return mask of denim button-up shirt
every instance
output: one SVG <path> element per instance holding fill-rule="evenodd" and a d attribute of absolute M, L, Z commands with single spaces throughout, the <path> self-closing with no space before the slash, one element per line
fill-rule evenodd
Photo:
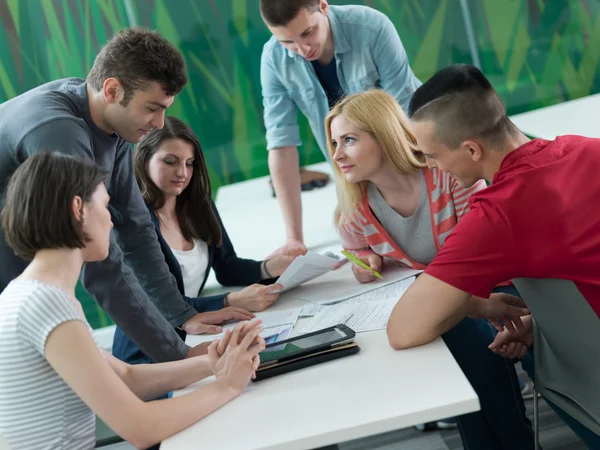
<path fill-rule="evenodd" d="M 393 95 L 405 111 L 414 92 L 421 84 L 412 71 L 404 48 L 394 26 L 387 16 L 380 12 L 366 6 L 330 6 L 328 16 L 334 41 L 334 49 L 338 78 L 345 95 L 361 92 L 374 88 L 380 88 Z M 306 116 L 319 146 L 328 161 L 324 120 L 329 111 L 327 97 L 309 61 L 287 49 L 273 36 L 264 46 L 261 61 L 261 78 L 267 145 L 268 149 L 302 145 L 297 120 L 297 108 Z"/>

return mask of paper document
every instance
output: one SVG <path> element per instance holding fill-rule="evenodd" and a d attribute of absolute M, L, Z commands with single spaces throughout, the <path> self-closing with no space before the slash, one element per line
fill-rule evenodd
<path fill-rule="evenodd" d="M 388 321 L 392 311 L 398 300 L 397 298 L 389 298 L 384 300 L 369 302 L 365 302 L 354 304 L 345 302 L 329 306 L 323 306 L 320 312 L 315 315 L 301 331 L 303 333 L 317 331 L 322 329 L 340 324 L 344 324 L 348 326 L 356 332 L 363 332 L 382 329 L 386 327 Z"/>
<path fill-rule="evenodd" d="M 394 299 L 399 300 L 404 293 L 413 282 L 415 281 L 416 277 L 411 277 L 368 292 L 343 300 L 336 301 L 329 303 L 310 303 L 302 308 L 300 315 L 300 317 L 311 317 L 316 315 L 316 314 L 334 304 L 355 305 L 361 303 L 379 301 L 386 299 Z"/>
<path fill-rule="evenodd" d="M 291 331 L 296 324 L 302 308 L 295 308 L 287 310 L 271 311 L 256 313 L 256 318 L 251 320 L 251 322 L 258 319 L 262 320 L 262 326 L 264 329 L 260 335 L 266 339 L 277 335 L 277 340 L 285 339 L 278 336 L 281 333 L 287 333 L 286 338 L 291 332 Z M 223 325 L 223 333 L 215 334 L 205 334 L 193 336 L 188 335 L 186 342 L 190 345 L 196 345 L 203 342 L 208 342 L 213 340 L 222 338 L 226 330 L 235 328 L 239 322 L 233 322 Z"/>
<path fill-rule="evenodd" d="M 341 302 L 356 304 L 371 301 L 378 301 L 383 299 L 392 298 L 399 299 L 416 279 L 414 276 L 387 285 L 344 300 Z M 329 304 L 340 303 L 336 301 L 337 302 L 323 303 L 324 305 Z M 308 307 L 304 307 L 303 310 Z"/>
<path fill-rule="evenodd" d="M 283 293 L 306 282 L 314 279 L 330 271 L 340 262 L 338 259 L 318 254 L 314 252 L 309 251 L 304 255 L 296 257 L 290 265 L 279 278 L 277 282 L 284 287 L 279 291 L 272 291 L 274 292 Z"/>
<path fill-rule="evenodd" d="M 372 282 L 362 284 L 357 281 L 351 271 L 351 264 L 346 264 L 336 270 L 331 271 L 316 279 L 309 281 L 298 287 L 288 294 L 291 297 L 318 304 L 329 304 L 341 301 L 378 289 L 389 286 L 391 290 L 397 288 L 390 285 L 406 279 L 413 278 L 423 271 L 399 267 L 385 267 L 382 273 L 384 279 L 378 279 Z M 394 293 L 392 295 L 398 295 Z"/>
<path fill-rule="evenodd" d="M 268 337 L 265 337 L 265 341 L 266 345 L 282 341 L 288 338 L 291 334 L 293 330 L 293 325 L 288 325 L 286 326 L 282 326 L 278 328 L 278 333 Z M 275 351 L 278 347 L 272 347 L 274 348 L 269 348 L 262 350 L 266 352 L 271 351 Z"/>

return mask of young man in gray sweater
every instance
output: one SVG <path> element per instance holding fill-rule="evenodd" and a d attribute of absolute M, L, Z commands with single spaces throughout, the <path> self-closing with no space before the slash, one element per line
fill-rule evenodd
<path fill-rule="evenodd" d="M 157 241 L 154 228 L 134 177 L 130 146 L 155 127 L 162 128 L 166 110 L 187 82 L 184 60 L 178 50 L 158 33 L 139 28 L 123 29 L 103 47 L 86 79 L 70 78 L 53 81 L 33 89 L 0 105 L 0 196 L 3 200 L 9 177 L 29 156 L 44 150 L 61 152 L 91 160 L 109 172 L 107 187 L 111 197 L 109 206 L 114 224 L 109 255 L 105 261 L 85 265 L 82 277 L 83 285 L 109 315 L 151 359 L 157 362 L 175 360 L 200 353 L 202 349 L 190 349 L 176 333 L 176 326 L 190 333 L 219 332 L 217 324 L 229 319 L 247 319 L 249 313 L 233 308 L 199 314 L 183 299 L 167 266 Z M 25 269 L 28 262 L 20 259 L 8 247 L 0 230 L 0 292 Z"/>

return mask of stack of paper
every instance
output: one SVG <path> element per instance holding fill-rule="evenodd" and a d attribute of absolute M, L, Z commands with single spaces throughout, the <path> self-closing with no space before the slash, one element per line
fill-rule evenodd
<path fill-rule="evenodd" d="M 400 298 L 416 278 L 415 276 L 362 294 L 343 301 L 332 304 L 315 304 L 302 308 L 300 316 L 314 316 L 303 328 L 302 334 L 341 324 L 345 324 L 357 332 L 371 331 L 385 328 L 394 307 Z"/>
<path fill-rule="evenodd" d="M 340 324 L 344 324 L 350 327 L 356 332 L 363 332 L 382 329 L 386 327 L 388 321 L 392 311 L 398 300 L 397 298 L 390 298 L 380 301 L 366 302 L 355 304 L 344 302 L 329 306 L 324 306 L 310 321 L 302 330 L 302 334 L 315 331 Z"/>
<path fill-rule="evenodd" d="M 355 279 L 351 272 L 352 268 L 352 264 L 346 264 L 338 269 L 327 273 L 321 277 L 310 281 L 298 287 L 288 294 L 289 296 L 313 303 L 324 304 L 329 304 L 347 300 L 349 299 L 368 292 L 389 287 L 390 291 L 386 293 L 377 292 L 379 298 L 397 295 L 404 291 L 396 291 L 399 287 L 398 282 L 408 279 L 412 279 L 423 271 L 399 267 L 386 267 L 382 274 L 384 279 L 378 279 L 372 282 L 362 284 Z"/>

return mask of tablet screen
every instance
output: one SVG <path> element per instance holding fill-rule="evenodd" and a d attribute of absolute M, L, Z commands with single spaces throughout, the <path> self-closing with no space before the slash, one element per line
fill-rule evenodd
<path fill-rule="evenodd" d="M 291 342 L 279 345 L 273 344 L 260 353 L 260 357 L 261 363 L 264 363 L 275 360 L 288 355 L 321 345 L 335 342 L 346 336 L 343 332 L 336 328 L 323 333 L 321 333 L 305 337 L 299 336 Z"/>

